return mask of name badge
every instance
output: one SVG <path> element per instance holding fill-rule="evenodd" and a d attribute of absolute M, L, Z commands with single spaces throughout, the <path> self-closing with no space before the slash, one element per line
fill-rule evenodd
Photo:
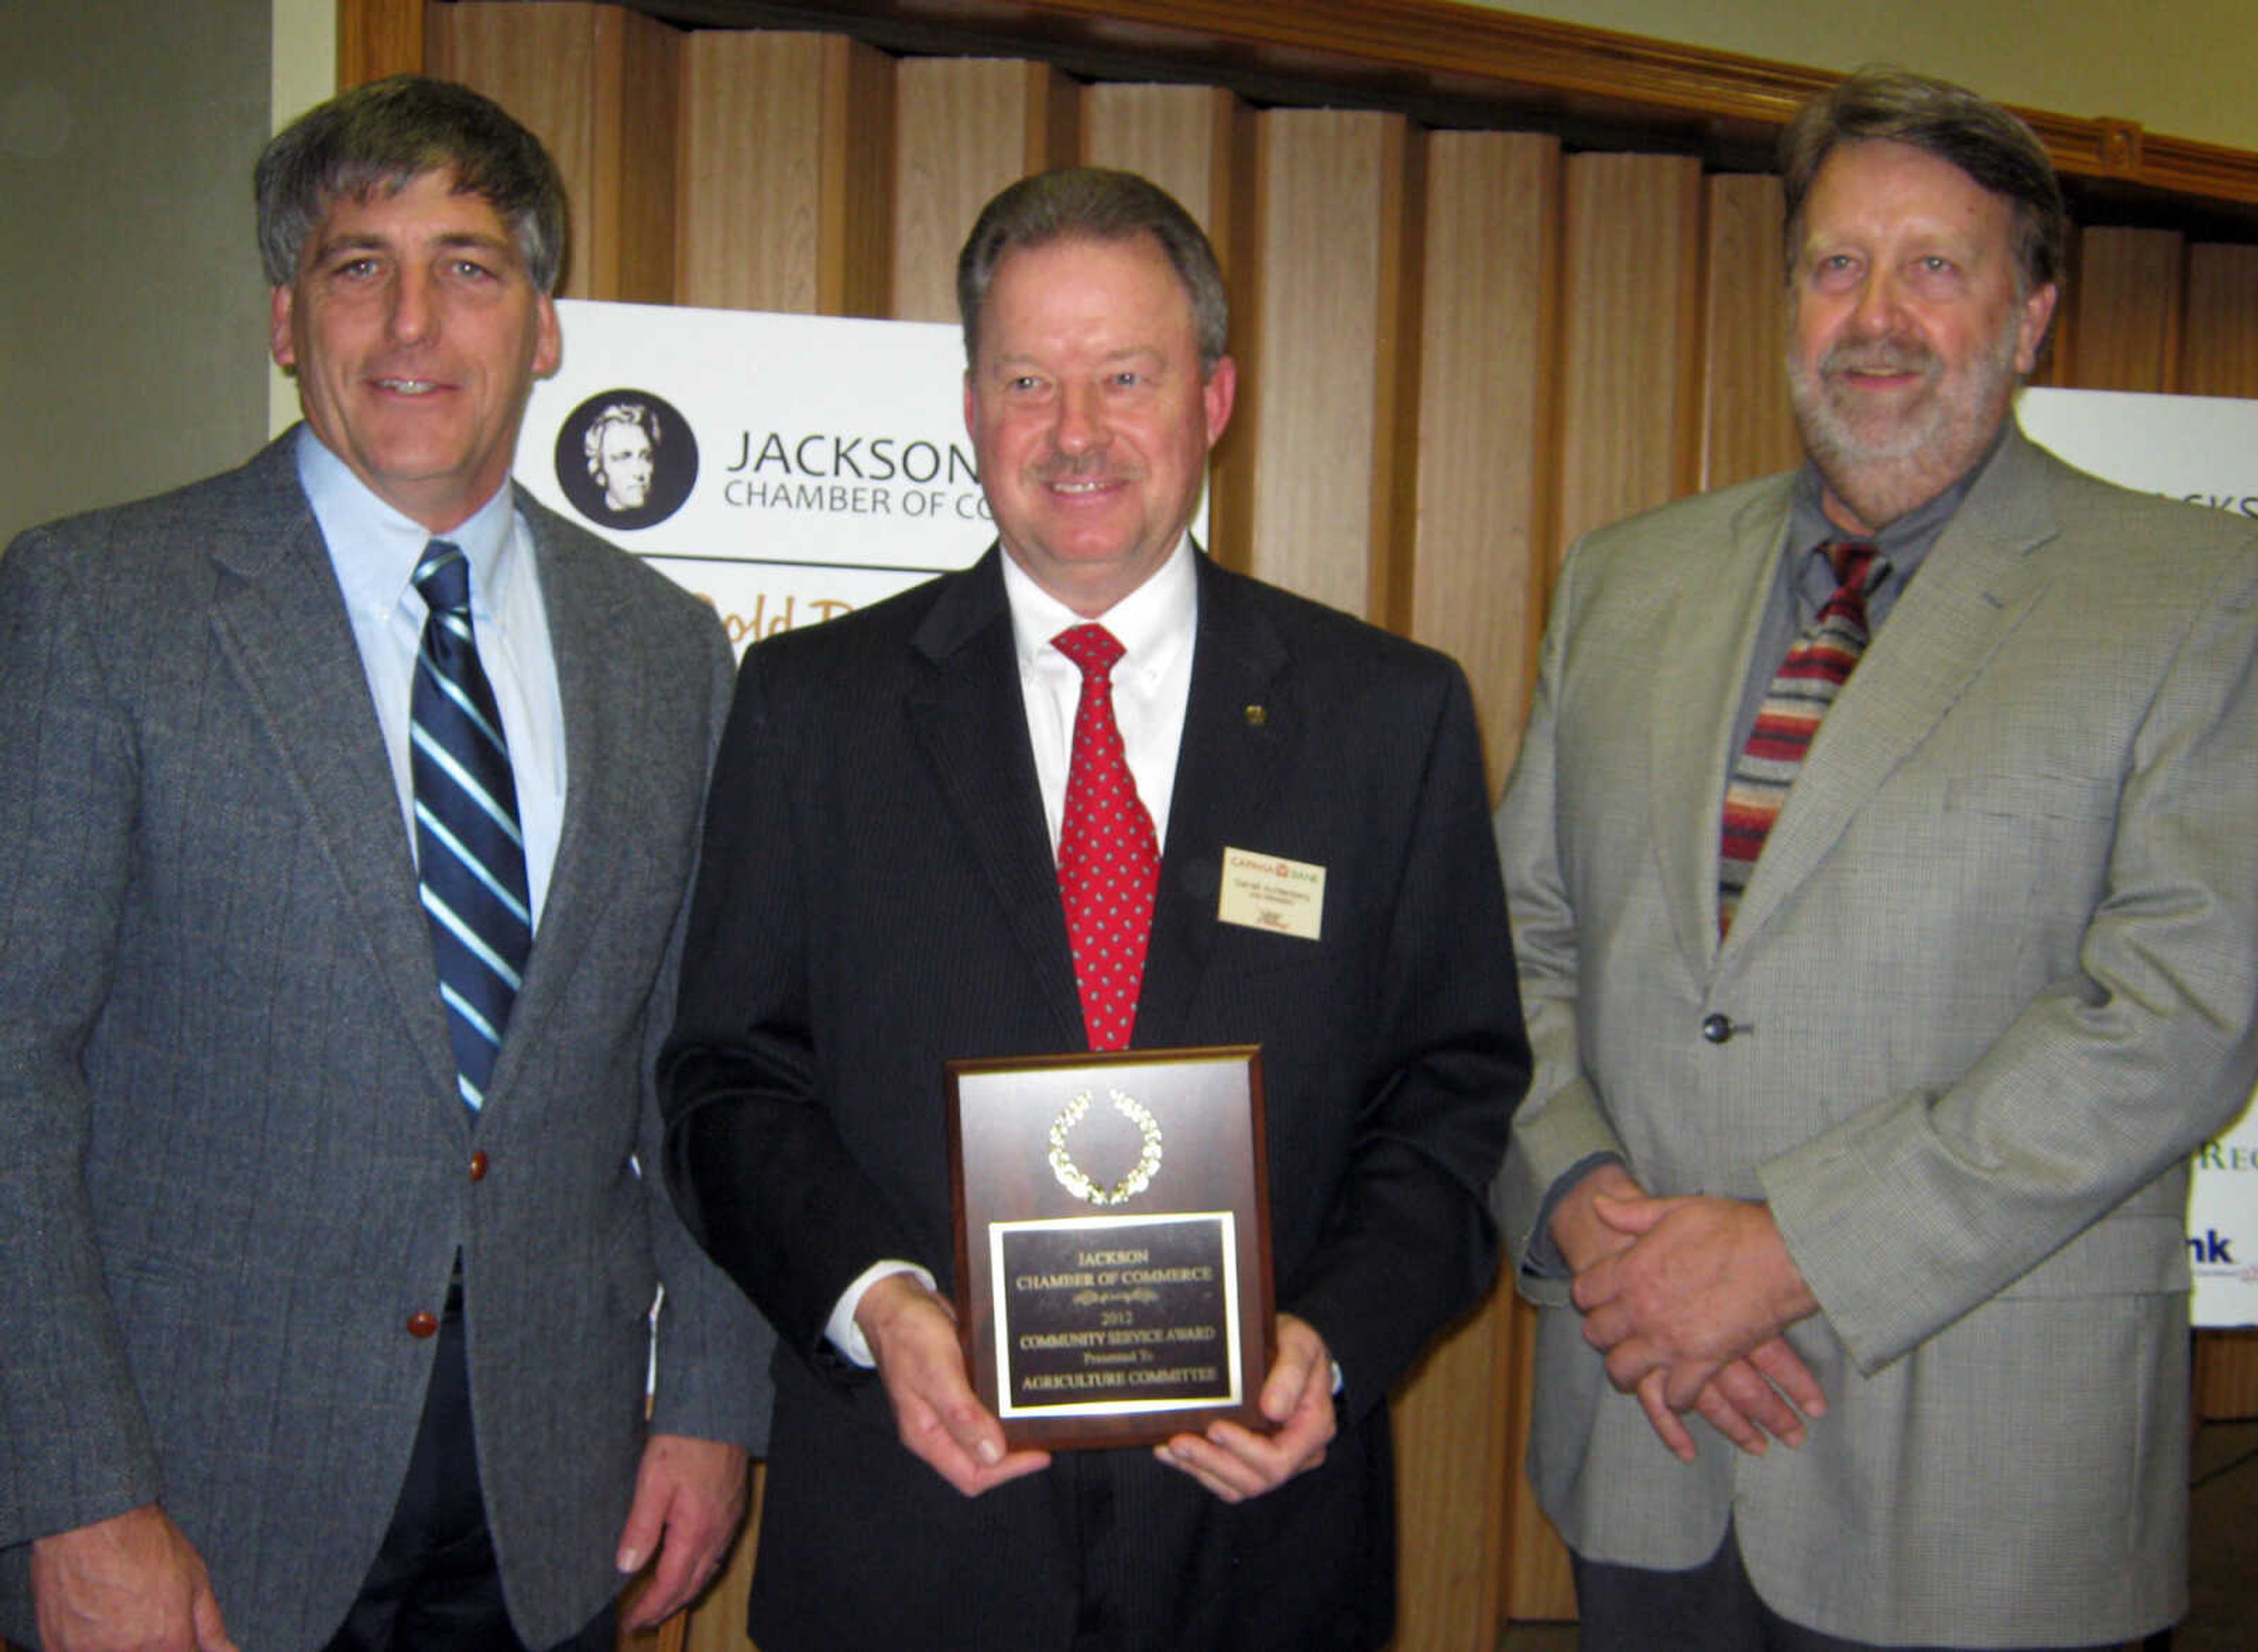
<path fill-rule="evenodd" d="M 1320 939 L 1326 872 L 1324 867 L 1226 847 L 1223 854 L 1223 872 L 1218 917 L 1219 921 L 1310 940 Z"/>

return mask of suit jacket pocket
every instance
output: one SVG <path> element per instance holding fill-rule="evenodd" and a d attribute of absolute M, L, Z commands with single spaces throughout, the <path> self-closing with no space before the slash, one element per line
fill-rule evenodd
<path fill-rule="evenodd" d="M 2107 821 L 2115 818 L 2117 798 L 2113 783 L 2070 776 L 2001 774 L 1968 774 L 1949 776 L 1945 785 L 1945 807 L 1948 812 L 1963 812 L 2020 819 Z"/>
<path fill-rule="evenodd" d="M 2191 1282 L 2183 1223 L 2166 1216 L 2116 1214 L 2098 1222 L 1999 1294 L 2004 1298 L 2058 1298 L 2175 1293 L 2189 1291 Z"/>

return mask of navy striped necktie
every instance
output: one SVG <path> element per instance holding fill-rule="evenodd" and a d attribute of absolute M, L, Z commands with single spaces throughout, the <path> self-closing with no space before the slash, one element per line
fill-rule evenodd
<path fill-rule="evenodd" d="M 434 539 L 414 573 L 414 583 L 429 606 L 411 695 L 411 769 L 421 899 L 430 926 L 441 996 L 447 1010 L 461 1099 L 474 1115 L 483 1106 L 500 1043 L 530 952 L 532 932 L 525 858 L 509 756 L 494 697 L 478 651 L 470 613 L 470 567 L 458 546 Z"/>

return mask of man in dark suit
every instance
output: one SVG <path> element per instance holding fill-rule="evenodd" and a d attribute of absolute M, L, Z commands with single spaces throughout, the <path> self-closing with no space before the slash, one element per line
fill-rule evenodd
<path fill-rule="evenodd" d="M 1526 1070 L 1469 696 L 1446 659 L 1216 566 L 1187 539 L 1209 450 L 1227 424 L 1235 386 L 1221 281 L 1206 240 L 1175 201 L 1133 175 L 1070 170 L 1022 181 L 985 209 L 960 260 L 968 420 L 1001 542 L 981 563 L 867 611 L 761 645 L 748 657 L 717 769 L 677 1032 L 664 1067 L 671 1173 L 692 1228 L 779 1328 L 778 1409 L 750 1627 L 767 1652 L 825 1648 L 1365 1648 L 1388 1639 L 1395 1606 L 1388 1389 L 1491 1279 L 1494 1249 L 1481 1196 Z M 1147 1450 L 1007 1451 L 999 1422 L 972 1395 L 948 1301 L 952 1247 L 943 1062 L 1115 1046 L 1133 1025 L 1136 1047 L 1259 1043 L 1265 1076 L 1279 1351 L 1259 1400 L 1268 1429 L 1219 1422 Z M 1123 882 L 1151 911 L 1125 984 L 1073 936 L 1061 884 L 1080 863 L 1085 765 L 1071 731 L 1104 699 L 1128 774 L 1114 800 L 1159 860 Z M 1230 848 L 1323 870 L 1318 909 L 1275 929 L 1219 900 Z M 1098 620 L 1126 654 L 1087 678 L 1065 653 Z"/>
<path fill-rule="evenodd" d="M 2053 319 L 2067 230 L 2062 198 L 2038 138 L 2008 111 L 1941 82 L 1875 71 L 1814 98 L 1784 138 L 1790 384 L 1808 464 L 1603 529 L 1573 548 L 1560 576 L 1528 734 L 1497 825 L 1539 1071 L 1497 1189 L 1521 1286 L 1541 1303 L 1530 1469 L 1543 1505 L 1573 1550 L 1588 1648 L 2084 1647 L 2148 1634 L 2186 1599 L 2188 1158 L 2244 1103 L 2258 1055 L 2258 537 L 2230 517 L 2127 492 L 2076 471 L 2021 436 L 2012 406 Z M 1750 1450 L 1696 1449 L 1681 1412 L 1697 1411 Z"/>
<path fill-rule="evenodd" d="M 57 1652 L 85 1648 L 608 1647 L 620 1577 L 657 1557 L 642 1618 L 672 1610 L 711 1573 L 742 1512 L 747 1448 L 757 1443 L 761 1331 L 749 1307 L 688 1241 L 660 1188 L 651 1062 L 668 1019 L 704 778 L 727 698 L 728 652 L 710 612 L 513 490 L 508 474 L 531 382 L 556 365 L 563 191 L 539 143 L 493 104 L 460 89 L 406 76 L 351 92 L 308 114 L 270 144 L 257 176 L 275 359 L 297 376 L 306 422 L 232 474 L 25 535 L 0 562 L 0 1159 L 8 1211 L 0 1347 L 0 1628 Z M 644 1422 L 652 1304 L 661 1280 L 655 1412 Z"/>

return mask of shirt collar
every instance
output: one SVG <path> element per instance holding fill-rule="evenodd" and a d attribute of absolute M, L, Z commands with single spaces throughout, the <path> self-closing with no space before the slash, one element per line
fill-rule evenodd
<path fill-rule="evenodd" d="M 1891 578 L 1900 585 L 1910 579 L 1999 450 L 2009 421 L 2004 420 L 1980 458 L 1945 489 L 1860 542 L 1871 542 L 1891 564 Z M 1815 464 L 1807 459 L 1799 470 L 1793 487 L 1791 526 L 1784 554 L 1795 567 L 1828 542 L 1857 539 L 1828 517 L 1823 507 L 1823 481 Z"/>
<path fill-rule="evenodd" d="M 1123 668 L 1148 681 L 1171 669 L 1191 642 L 1196 614 L 1196 576 L 1190 538 L 1186 533 L 1163 564 L 1146 581 L 1096 619 L 1124 646 Z M 1054 636 L 1087 620 L 1039 585 L 1006 551 L 1002 553 L 1002 570 L 1018 656 L 1023 672 L 1047 660 L 1064 663 L 1064 657 L 1050 646 Z"/>
<path fill-rule="evenodd" d="M 507 480 L 479 510 L 444 535 L 437 535 L 376 495 L 306 424 L 300 425 L 295 449 L 298 476 L 316 518 L 349 605 L 386 611 L 407 599 L 413 573 L 429 542 L 438 536 L 461 548 L 472 569 L 472 606 L 474 615 L 491 615 L 499 606 L 516 564 L 514 491 Z"/>

